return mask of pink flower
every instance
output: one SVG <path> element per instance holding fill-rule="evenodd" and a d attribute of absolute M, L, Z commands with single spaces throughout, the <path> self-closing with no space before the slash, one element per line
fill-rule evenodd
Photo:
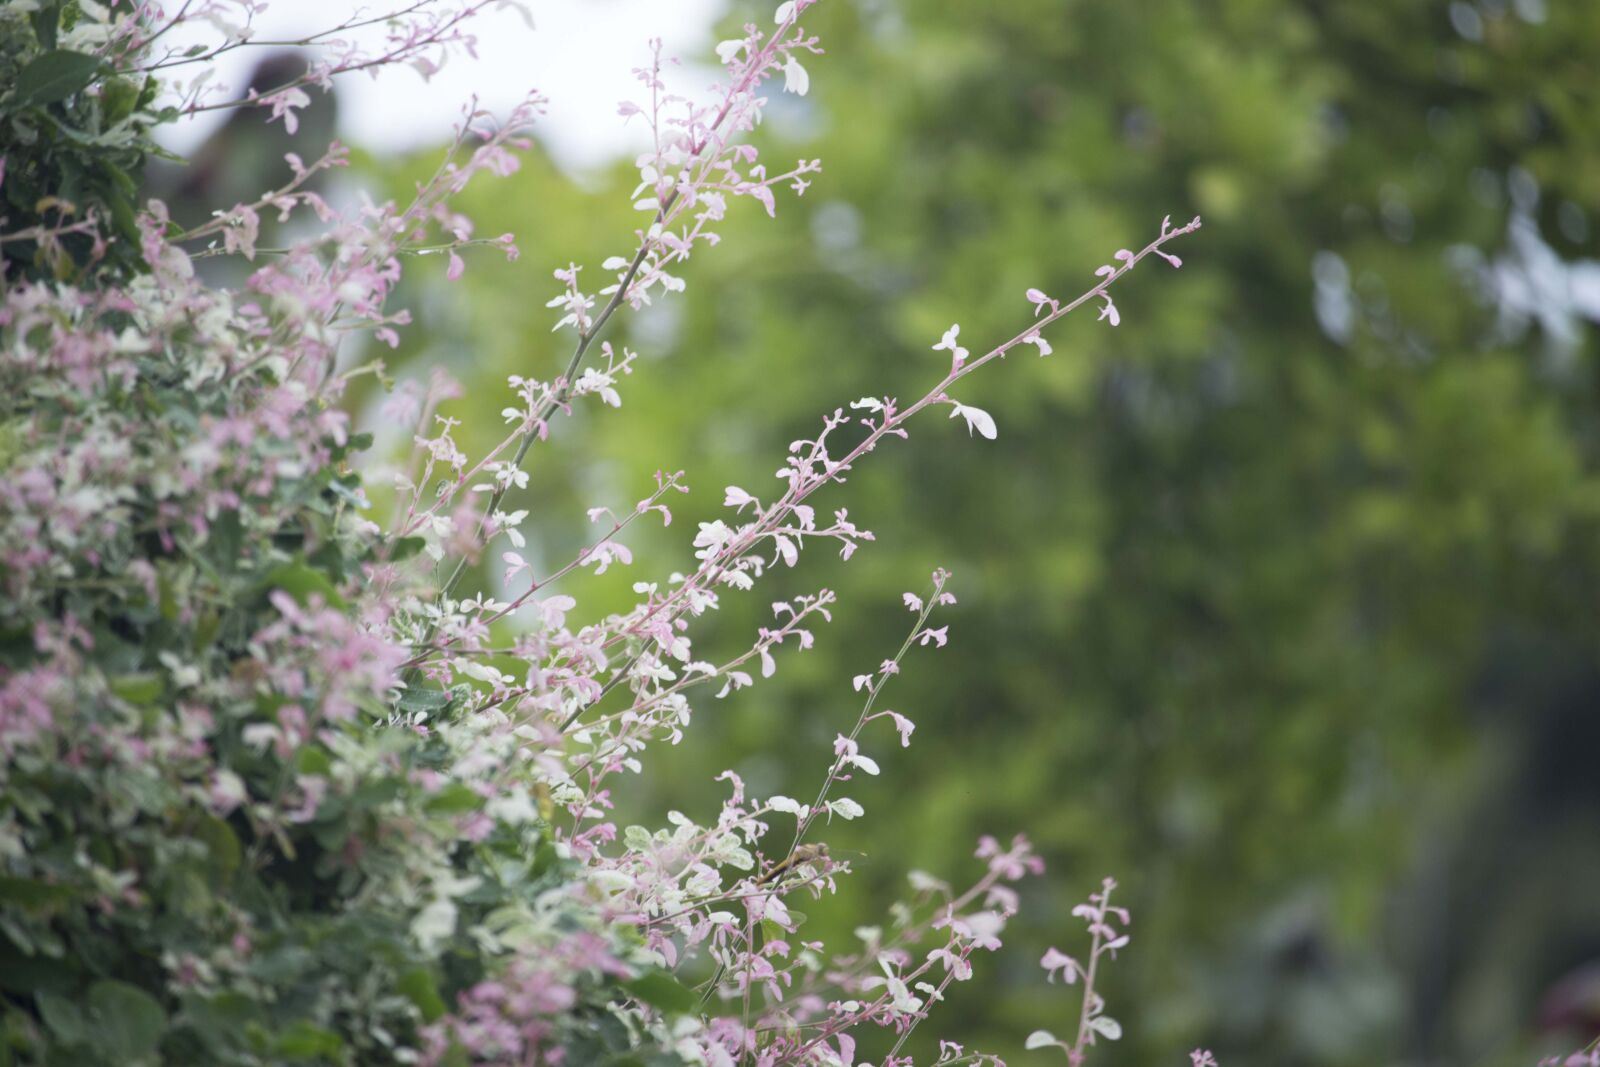
<path fill-rule="evenodd" d="M 1046 952 L 1039 965 L 1048 972 L 1048 981 L 1055 982 L 1058 973 L 1066 984 L 1073 984 L 1082 969 L 1074 958 L 1051 946 Z"/>
<path fill-rule="evenodd" d="M 1099 320 L 1109 320 L 1110 324 L 1114 327 L 1120 324 L 1120 315 L 1111 297 L 1107 294 L 1101 294 L 1105 301 L 1099 315 Z"/>
<path fill-rule="evenodd" d="M 292 87 L 261 98 L 260 103 L 272 107 L 269 122 L 281 118 L 288 133 L 292 134 L 298 131 L 298 117 L 294 109 L 308 107 L 311 99 L 302 89 Z"/>
<path fill-rule="evenodd" d="M 902 747 L 909 747 L 911 735 L 915 729 L 914 722 L 902 714 L 891 711 L 885 713 L 891 718 L 900 737 Z"/>

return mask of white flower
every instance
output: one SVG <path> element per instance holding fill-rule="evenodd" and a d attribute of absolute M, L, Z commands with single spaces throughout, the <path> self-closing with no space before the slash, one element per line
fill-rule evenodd
<path fill-rule="evenodd" d="M 955 419 L 958 415 L 965 420 L 969 428 L 969 435 L 975 430 L 986 438 L 992 440 L 997 437 L 997 428 L 993 417 L 982 409 L 952 402 L 953 411 L 950 417 Z"/>
<path fill-rule="evenodd" d="M 433 953 L 439 944 L 454 933 L 458 913 L 454 904 L 447 900 L 435 900 L 424 908 L 411 923 L 411 933 L 425 952 Z"/>
<path fill-rule="evenodd" d="M 700 523 L 698 533 L 693 542 L 694 546 L 700 550 L 696 553 L 696 557 L 703 560 L 713 556 L 735 537 L 735 532 L 724 523 L 718 520 L 710 523 Z"/>
<path fill-rule="evenodd" d="M 245 745 L 258 750 L 263 750 L 269 745 L 273 743 L 279 735 L 279 731 L 276 725 L 268 723 L 253 723 L 244 727 L 241 735 Z"/>
<path fill-rule="evenodd" d="M 940 342 L 933 346 L 933 350 L 949 350 L 953 355 L 953 360 L 959 364 L 964 362 L 969 354 L 968 350 L 959 344 L 957 339 L 960 331 L 959 323 L 950 327 L 944 334 Z"/>
<path fill-rule="evenodd" d="M 720 42 L 715 49 L 720 62 L 726 65 L 733 63 L 737 58 L 739 54 L 745 47 L 745 41 L 741 39 L 733 39 Z"/>
<path fill-rule="evenodd" d="M 537 811 L 526 792 L 519 790 L 490 800 L 486 806 L 486 814 L 499 821 L 514 825 L 534 821 L 537 817 Z"/>
<path fill-rule="evenodd" d="M 801 96 L 806 95 L 809 89 L 809 74 L 794 56 L 790 54 L 783 68 L 785 76 L 785 91 L 794 93 Z"/>

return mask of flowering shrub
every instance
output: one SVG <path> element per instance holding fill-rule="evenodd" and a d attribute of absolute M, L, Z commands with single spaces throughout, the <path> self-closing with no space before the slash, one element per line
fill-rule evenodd
<path fill-rule="evenodd" d="M 18 267 L 36 276 L 73 277 L 89 266 L 121 272 L 137 265 L 135 204 L 138 174 L 154 146 L 147 133 L 160 119 L 153 105 L 159 83 L 139 68 L 137 35 L 130 20 L 114 20 L 100 6 L 57 3 L 7 5 L 0 13 L 0 114 L 3 118 L 6 169 L 0 172 L 0 218 L 6 219 L 0 253 L 7 274 Z M 10 225 L 12 219 L 28 220 L 21 226 Z"/>
<path fill-rule="evenodd" d="M 573 334 L 571 359 L 554 379 L 511 378 L 504 440 L 476 459 L 457 446 L 446 379 L 396 389 L 384 415 L 415 430 L 393 522 L 377 524 L 354 460 L 370 443 L 339 406 L 346 382 L 382 366 L 339 367 L 340 341 L 364 336 L 393 345 L 409 316 L 387 305 L 407 256 L 443 254 L 457 280 L 474 245 L 518 255 L 512 235 L 479 239 L 449 199 L 478 176 L 509 174 L 542 102 L 535 95 L 503 122 L 470 110 L 444 163 L 411 202 L 336 211 L 308 183 L 345 159 L 337 145 L 308 164 L 292 154 L 285 184 L 185 231 L 153 200 L 135 214 L 116 172 L 137 170 L 152 122 L 221 105 L 180 72 L 248 42 L 249 2 L 107 10 L 83 1 L 3 16 L 13 83 L 4 120 L 38 135 L 6 149 L 5 291 L 0 342 L 0 1050 L 20 1062 L 669 1063 L 854 1064 L 861 1035 L 883 1030 L 888 1065 L 953 984 L 970 979 L 1019 903 L 1012 884 L 1043 869 L 1024 838 L 978 842 L 979 872 L 964 888 L 918 871 L 907 900 L 845 950 L 807 939 L 791 898 L 830 892 L 848 867 L 818 836 L 830 822 L 864 816 L 847 784 L 879 770 L 871 748 L 912 741 L 914 722 L 881 700 L 914 649 L 945 646 L 949 627 L 932 616 L 956 601 L 944 571 L 903 601 L 912 619 L 902 646 L 852 682 L 861 710 L 818 763 L 822 781 L 813 799 L 753 795 L 731 770 L 719 811 L 620 828 L 609 817 L 615 775 L 639 772 L 651 744 L 683 740 L 700 690 L 720 700 L 775 673 L 782 653 L 807 649 L 837 599 L 829 589 L 777 603 L 744 652 L 720 663 L 695 657 L 694 622 L 822 541 L 847 559 L 873 538 L 842 506 L 820 514 L 815 498 L 929 408 L 944 408 L 973 435 L 996 437 L 994 417 L 951 395 L 965 377 L 1025 345 L 1049 356 L 1046 327 L 1087 302 L 1117 326 L 1111 284 L 1196 229 L 1167 222 L 1141 251 L 1123 250 L 1071 301 L 1027 290 L 1034 316 L 1013 336 L 974 358 L 954 324 L 936 345 L 949 369 L 916 401 L 867 396 L 825 415 L 814 437 L 791 444 L 774 494 L 726 487 L 727 519 L 699 525 L 683 572 L 637 583 L 629 610 L 592 618 L 569 590 L 578 571 L 629 566 L 629 527 L 670 514 L 685 475 L 662 471 L 635 504 L 589 511 L 597 533 L 574 558 L 541 574 L 524 555 L 529 453 L 577 403 L 618 406 L 636 355 L 600 337 L 612 317 L 682 290 L 681 263 L 718 243 L 717 227 L 741 196 L 773 214 L 782 191 L 802 194 L 821 168 L 817 159 L 770 171 L 749 142 L 772 78 L 803 95 L 821 44 L 800 25 L 811 0 L 792 0 L 716 49 L 726 75 L 709 105 L 675 91 L 659 48 L 638 77 L 647 101 L 621 110 L 651 132 L 633 197 L 642 221 L 629 248 L 601 262 L 598 282 L 576 263 L 555 271 L 554 328 Z M 423 2 L 395 15 L 380 52 L 343 44 L 288 83 L 244 101 L 292 130 L 307 91 L 340 73 L 403 62 L 427 72 L 470 41 L 464 22 L 478 6 Z M 1057 1042 L 1073 1061 L 1119 1030 L 1092 989 L 1098 962 L 1127 942 L 1109 884 L 1082 909 L 1094 941 L 1085 967 L 1053 949 L 1044 966 L 1085 988 L 1077 1041 Z M 222 40 L 191 54 L 162 51 L 172 25 L 200 17 Z M 257 249 L 264 212 L 316 223 L 283 250 Z M 194 259 L 239 256 L 253 271 L 236 290 L 206 284 Z M 461 590 L 477 562 L 493 566 L 493 592 Z M 999 1062 L 945 1042 L 938 1063 Z M 98 122 L 105 144 L 48 131 Z M 177 103 L 155 110 L 159 76 Z"/>

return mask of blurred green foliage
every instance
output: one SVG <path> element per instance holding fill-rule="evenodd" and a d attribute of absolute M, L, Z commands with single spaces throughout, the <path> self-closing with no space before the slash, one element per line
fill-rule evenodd
<path fill-rule="evenodd" d="M 1540 996 L 1563 973 L 1600 955 L 1600 777 L 1595 774 L 1600 501 L 1595 338 L 1566 265 L 1594 252 L 1600 191 L 1600 5 L 1535 1 L 1079 0 L 825 3 L 813 19 L 829 53 L 812 65 L 813 94 L 774 98 L 761 144 L 769 163 L 820 155 L 826 171 L 801 203 L 782 202 L 775 222 L 741 203 L 720 247 L 694 260 L 686 296 L 627 320 L 619 336 L 644 354 L 620 412 L 581 411 L 532 455 L 538 559 L 558 563 L 586 537 L 582 508 L 642 497 L 654 468 L 686 469 L 695 492 L 613 585 L 572 586 L 586 612 L 621 607 L 629 583 L 684 566 L 694 522 L 717 515 L 724 484 L 765 493 L 788 441 L 813 431 L 822 413 L 861 395 L 920 396 L 946 365 L 929 347 L 953 320 L 976 353 L 1027 321 L 1026 286 L 1073 297 L 1114 250 L 1153 238 L 1163 215 L 1206 217 L 1178 273 L 1153 260 L 1118 287 L 1121 328 L 1076 316 L 1055 333 L 1053 357 L 1019 356 L 983 375 L 959 397 L 995 413 L 1001 437 L 990 444 L 932 415 L 818 504 L 845 507 L 880 540 L 846 566 L 820 552 L 728 608 L 701 633 L 707 648 L 736 649 L 779 597 L 829 584 L 843 605 L 812 655 L 786 658 L 772 684 L 702 709 L 683 748 L 660 753 L 623 810 L 710 809 L 715 771 L 735 766 L 757 790 L 809 795 L 855 711 L 847 679 L 890 653 L 906 622 L 898 597 L 939 564 L 956 572 L 951 649 L 917 654 L 887 700 L 920 724 L 912 747 L 868 736 L 884 777 L 852 786 L 870 817 L 828 838 L 864 853 L 838 901 L 805 906 L 815 930 L 843 938 L 897 895 L 910 866 L 960 878 L 977 833 L 1028 832 L 1052 861 L 1001 952 L 927 1029 L 1032 1064 L 1020 1041 L 1035 1026 L 1066 1028 L 1077 1007 L 1035 967 L 1044 947 L 1081 948 L 1070 905 L 1113 872 L 1134 912 L 1133 938 L 1106 991 L 1128 1034 L 1100 1063 L 1177 1063 L 1192 1044 L 1212 1044 L 1226 1066 L 1516 1063 L 1589 1034 L 1534 1032 Z M 521 263 L 474 259 L 463 282 L 419 287 L 400 367 L 443 361 L 469 384 L 466 440 L 488 446 L 508 373 L 555 376 L 567 351 L 549 329 L 550 266 L 598 261 L 629 249 L 628 170 L 579 187 L 536 158 L 513 185 L 470 191 L 461 203 L 484 233 L 518 232 Z M 434 160 L 388 170 L 398 194 Z"/>
<path fill-rule="evenodd" d="M 30 3 L 8 3 L 0 12 L 0 218 L 8 222 L 1 266 L 14 277 L 78 280 L 86 273 L 126 274 L 140 268 L 139 237 L 134 217 L 139 178 L 147 155 L 159 151 L 148 131 L 166 116 L 155 107 L 157 83 L 138 69 L 113 62 L 123 43 L 105 41 L 103 11 L 89 19 L 76 0 L 40 0 Z M 49 242 L 22 236 L 29 229 L 79 226 L 96 217 L 101 225 Z"/>

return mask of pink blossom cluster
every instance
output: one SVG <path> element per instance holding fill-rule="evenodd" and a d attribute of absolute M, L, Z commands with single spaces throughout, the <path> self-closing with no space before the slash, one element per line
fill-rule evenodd
<path fill-rule="evenodd" d="M 501 975 L 476 983 L 463 993 L 456 1011 L 432 1026 L 425 1034 L 426 1046 L 421 1062 L 430 1065 L 452 1062 L 452 1049 L 462 1049 L 479 1062 L 503 1064 L 535 1063 L 562 1019 L 577 1003 L 571 977 L 588 973 L 628 977 L 631 968 L 612 955 L 607 939 L 589 932 L 557 940 L 545 952 L 521 954 L 512 960 Z"/>

